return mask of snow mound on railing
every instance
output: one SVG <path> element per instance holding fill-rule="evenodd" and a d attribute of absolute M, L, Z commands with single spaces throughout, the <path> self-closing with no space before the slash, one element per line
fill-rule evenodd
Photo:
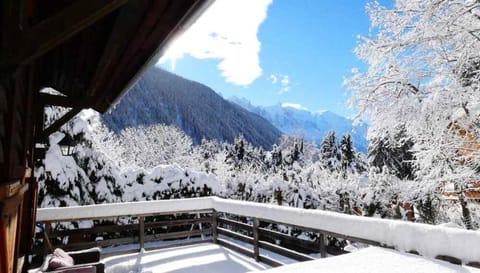
<path fill-rule="evenodd" d="M 278 222 L 293 225 L 316 229 L 378 242 L 384 245 L 393 247 L 401 251 L 416 251 L 426 257 L 434 258 L 440 255 L 455 257 L 466 263 L 480 261 L 480 232 L 400 221 L 347 215 L 333 212 L 317 210 L 309 210 L 273 205 L 233 200 L 227 200 L 215 197 L 199 198 L 121 203 L 60 208 L 39 209 L 37 213 L 37 221 L 55 221 L 73 219 L 88 219 L 95 218 L 160 213 L 169 213 L 213 209 L 217 211 Z"/>
<path fill-rule="evenodd" d="M 440 255 L 451 256 L 460 259 L 464 262 L 480 262 L 480 232 L 424 224 L 349 215 L 326 211 L 300 209 L 280 206 L 214 198 L 214 207 L 217 211 L 253 217 L 322 230 L 378 242 L 387 246 L 391 246 L 401 251 L 416 251 L 423 256 L 434 258 Z"/>

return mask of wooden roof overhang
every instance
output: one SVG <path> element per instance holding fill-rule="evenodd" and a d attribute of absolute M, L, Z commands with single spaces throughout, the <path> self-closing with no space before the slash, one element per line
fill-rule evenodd
<path fill-rule="evenodd" d="M 89 108 L 105 113 L 135 81 L 143 69 L 154 62 L 175 36 L 190 24 L 211 4 L 212 0 L 1 0 L 0 5 L 0 272 L 12 272 L 21 269 L 15 259 L 26 253 L 31 237 L 26 234 L 32 227 L 35 217 L 36 181 L 32 174 L 35 142 L 44 142 L 49 134 L 57 130 L 82 109 Z M 50 105 L 69 107 L 69 112 L 45 129 L 43 108 Z M 40 93 L 43 87 L 50 87 L 60 92 L 64 96 Z"/>
<path fill-rule="evenodd" d="M 72 107 L 76 110 L 60 121 L 62 123 L 72 117 L 78 109 L 91 108 L 104 113 L 134 81 L 145 65 L 152 61 L 171 39 L 178 32 L 206 7 L 208 2 L 200 0 L 66 0 L 47 1 L 34 0 L 5 0 L 2 7 L 3 18 L 1 44 L 2 70 L 18 73 L 32 73 L 31 85 L 36 92 L 43 87 L 51 87 L 63 93 L 67 97 L 57 97 L 42 94 L 38 96 L 42 103 Z"/>

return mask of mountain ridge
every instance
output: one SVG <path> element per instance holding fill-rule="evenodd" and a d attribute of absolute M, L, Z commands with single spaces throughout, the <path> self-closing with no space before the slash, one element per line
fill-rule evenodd
<path fill-rule="evenodd" d="M 251 112 L 236 104 L 226 100 L 209 87 L 200 83 L 186 79 L 157 67 L 153 67 L 146 71 L 139 81 L 124 95 L 116 106 L 108 113 L 101 117 L 108 127 L 117 133 L 126 127 L 146 126 L 161 123 L 177 126 L 186 132 L 193 140 L 197 144 L 201 142 L 202 138 L 231 142 L 241 133 L 247 141 L 255 145 L 268 149 L 280 139 L 281 132 L 262 117 L 257 114 Z"/>

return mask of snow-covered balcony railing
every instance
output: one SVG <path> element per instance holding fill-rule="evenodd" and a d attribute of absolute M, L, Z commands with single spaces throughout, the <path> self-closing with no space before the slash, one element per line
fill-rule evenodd
<path fill-rule="evenodd" d="M 480 232 L 400 221 L 354 216 L 318 210 L 307 210 L 266 204 L 229 200 L 213 197 L 201 198 L 107 204 L 78 207 L 50 208 L 39 209 L 37 213 L 37 221 L 44 223 L 46 227 L 46 233 L 50 238 L 81 234 L 92 234 L 100 237 L 102 232 L 113 231 L 120 233 L 127 229 L 134 230 L 133 236 L 109 240 L 95 240 L 85 243 L 74 243 L 70 241 L 64 248 L 73 248 L 95 246 L 107 246 L 136 243 L 142 249 L 147 241 L 180 238 L 202 235 L 202 241 L 208 240 L 225 246 L 273 266 L 282 264 L 262 254 L 263 249 L 269 250 L 299 261 L 314 259 L 298 250 L 309 250 L 326 256 L 325 235 L 373 245 L 387 247 L 415 253 L 432 258 L 438 258 L 452 262 L 468 264 L 476 267 L 480 267 Z M 50 231 L 51 223 L 86 220 L 109 219 L 126 216 L 138 219 L 136 223 L 127 225 L 101 226 L 82 228 L 72 231 Z M 270 230 L 269 224 L 279 224 L 318 234 L 318 239 L 314 242 L 291 237 L 285 234 Z M 190 229 L 175 232 L 152 234 L 152 230 L 159 227 L 182 225 L 196 225 L 197 229 Z M 178 215 L 185 213 L 192 215 L 186 219 L 166 220 L 157 221 L 153 216 Z M 253 247 L 247 248 L 229 239 L 230 238 L 245 242 Z M 293 250 L 286 246 L 289 242 L 297 247 Z M 146 216 L 151 218 L 145 223 Z M 236 216 L 236 220 L 232 220 L 232 216 Z"/>

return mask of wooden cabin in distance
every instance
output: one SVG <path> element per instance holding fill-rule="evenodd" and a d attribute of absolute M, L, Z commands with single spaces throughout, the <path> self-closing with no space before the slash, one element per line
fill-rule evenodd
<path fill-rule="evenodd" d="M 45 143 L 48 135 L 55 131 L 84 108 L 91 108 L 104 113 L 135 81 L 144 68 L 154 61 L 171 40 L 196 19 L 212 1 L 206 0 L 54 0 L 50 1 L 34 0 L 2 0 L 0 4 L 0 273 L 22 272 L 24 257 L 31 248 L 35 223 L 37 182 L 33 175 L 34 159 L 40 155 L 35 153 L 36 144 Z M 69 112 L 45 129 L 44 122 L 44 106 L 61 106 L 69 108 Z M 60 91 L 64 96 L 51 95 L 38 92 L 47 86 Z"/>

